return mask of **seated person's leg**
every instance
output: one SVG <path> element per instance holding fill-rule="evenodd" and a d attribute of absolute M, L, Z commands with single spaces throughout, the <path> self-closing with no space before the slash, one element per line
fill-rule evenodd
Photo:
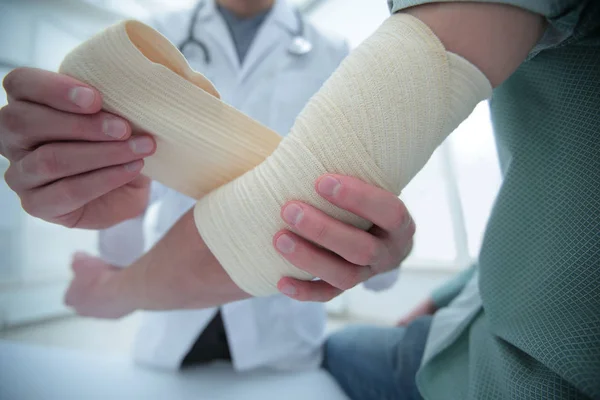
<path fill-rule="evenodd" d="M 406 400 L 421 399 L 415 381 L 416 373 L 420 365 L 431 321 L 431 316 L 418 318 L 406 327 L 353 326 L 335 333 L 329 337 L 325 345 L 325 353 L 324 366 L 333 376 L 351 399 L 383 399 Z"/>

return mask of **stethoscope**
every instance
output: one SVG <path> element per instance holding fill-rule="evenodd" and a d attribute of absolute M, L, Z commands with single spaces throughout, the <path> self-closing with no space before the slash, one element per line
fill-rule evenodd
<path fill-rule="evenodd" d="M 199 13 L 206 3 L 203 1 L 199 1 L 193 12 L 187 39 L 180 44 L 178 48 L 182 54 L 186 55 L 185 49 L 192 45 L 200 49 L 201 49 L 204 56 L 205 65 L 211 63 L 211 57 L 210 52 L 206 44 L 194 37 L 194 33 L 198 20 Z M 296 32 L 292 32 L 293 38 L 291 43 L 288 48 L 288 52 L 293 55 L 298 56 L 305 55 L 312 51 L 313 45 L 305 36 L 305 24 L 303 19 L 298 10 L 295 10 L 295 14 L 298 21 L 298 28 Z"/>

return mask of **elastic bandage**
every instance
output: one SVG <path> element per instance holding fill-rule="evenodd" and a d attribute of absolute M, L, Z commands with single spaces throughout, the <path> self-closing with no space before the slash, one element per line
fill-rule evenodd
<path fill-rule="evenodd" d="M 128 20 L 119 23 L 96 35 L 73 50 L 62 62 L 58 71 L 91 85 L 100 91 L 103 97 L 103 108 L 107 111 L 123 117 L 133 125 L 133 134 L 152 133 L 157 143 L 156 153 L 146 158 L 142 173 L 179 192 L 196 199 L 246 172 L 262 162 L 280 144 L 281 136 L 220 100 L 218 93 L 210 81 L 200 74 L 193 71 L 183 56 L 174 45 L 158 32 L 143 23 Z"/>

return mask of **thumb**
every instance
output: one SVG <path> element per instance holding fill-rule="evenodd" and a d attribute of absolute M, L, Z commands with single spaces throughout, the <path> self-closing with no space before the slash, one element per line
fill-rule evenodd
<path fill-rule="evenodd" d="M 129 181 L 129 186 L 137 188 L 146 188 L 150 187 L 152 180 L 148 176 L 141 174 L 140 174 L 130 182 Z"/>
<path fill-rule="evenodd" d="M 79 269 L 82 268 L 86 267 L 90 265 L 90 261 L 96 258 L 87 253 L 78 251 L 74 253 L 72 259 L 71 263 L 71 267 L 74 272 Z"/>

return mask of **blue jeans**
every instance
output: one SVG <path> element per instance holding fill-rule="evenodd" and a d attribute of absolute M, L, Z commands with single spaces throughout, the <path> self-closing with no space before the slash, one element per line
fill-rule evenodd
<path fill-rule="evenodd" d="M 428 316 L 417 319 L 405 327 L 352 326 L 335 333 L 329 337 L 325 345 L 325 353 L 324 366 L 333 376 L 352 400 L 422 400 L 417 388 L 415 378 L 420 365 L 431 322 L 432 317 Z"/>

